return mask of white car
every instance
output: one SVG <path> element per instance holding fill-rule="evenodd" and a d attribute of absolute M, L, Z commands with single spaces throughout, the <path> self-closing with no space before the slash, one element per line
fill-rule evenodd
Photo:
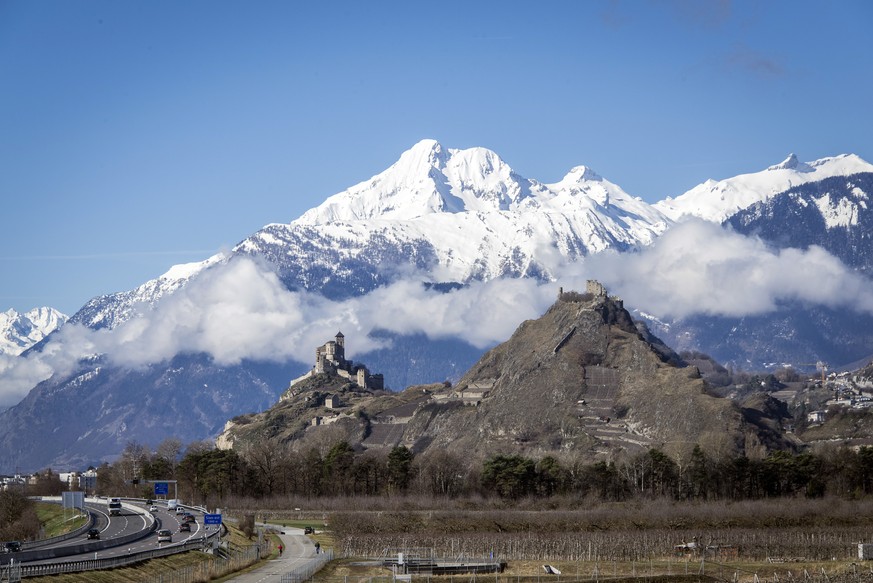
<path fill-rule="evenodd" d="M 158 542 L 172 542 L 172 531 L 165 529 L 160 529 L 157 534 L 157 538 Z"/>
<path fill-rule="evenodd" d="M 152 505 L 149 510 L 153 513 L 158 511 L 158 507 L 156 505 Z"/>

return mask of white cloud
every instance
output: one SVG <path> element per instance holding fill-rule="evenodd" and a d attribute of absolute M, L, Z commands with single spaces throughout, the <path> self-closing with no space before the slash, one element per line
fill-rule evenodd
<path fill-rule="evenodd" d="M 360 332 L 381 328 L 403 334 L 423 333 L 432 338 L 460 337 L 481 349 L 507 339 L 523 320 L 538 317 L 554 299 L 556 285 L 539 285 L 531 280 L 501 279 L 472 285 L 446 293 L 425 290 L 420 283 L 408 281 L 397 283 L 348 302 L 357 316 Z"/>
<path fill-rule="evenodd" d="M 423 333 L 432 338 L 458 337 L 482 349 L 508 339 L 523 320 L 540 316 L 554 300 L 558 285 L 582 291 L 588 277 L 599 279 L 613 292 L 622 296 L 627 307 L 639 308 L 660 317 L 684 317 L 698 312 L 732 317 L 774 311 L 781 302 L 794 300 L 873 313 L 873 291 L 867 280 L 853 272 L 821 248 L 774 250 L 757 238 L 744 237 L 708 222 L 692 221 L 676 226 L 650 247 L 633 254 L 601 254 L 563 268 L 556 284 L 538 284 L 530 280 L 495 280 L 444 293 L 426 290 L 415 276 L 375 290 L 364 296 L 335 302 L 309 292 L 288 292 L 269 267 L 243 257 L 206 270 L 182 289 L 162 299 L 152 311 L 144 307 L 136 317 L 112 330 L 95 331 L 68 323 L 39 354 L 0 358 L 0 406 L 16 404 L 30 389 L 53 372 L 68 372 L 86 355 L 103 354 L 114 363 L 132 368 L 166 360 L 181 352 L 206 352 L 222 365 L 236 364 L 244 359 L 311 362 L 314 348 L 341 330 L 348 336 L 351 357 L 381 346 L 366 335 L 376 327 L 401 334 Z"/>
<path fill-rule="evenodd" d="M 235 365 L 244 359 L 311 362 L 314 349 L 342 329 L 350 338 L 354 353 L 360 354 L 382 345 L 366 335 L 378 328 L 402 334 L 423 333 L 432 338 L 461 337 L 476 346 L 484 348 L 508 338 L 522 320 L 539 316 L 554 298 L 553 286 L 542 286 L 528 280 L 495 280 L 444 293 L 425 289 L 419 281 L 404 280 L 376 290 L 364 296 L 335 302 L 309 292 L 288 292 L 270 269 L 248 258 L 238 258 L 208 270 L 185 287 L 162 299 L 151 311 L 143 306 L 138 314 L 115 329 L 95 331 L 75 325 L 66 325 L 40 353 L 0 362 L 0 405 L 17 403 L 27 391 L 54 372 L 69 372 L 82 357 L 102 353 L 114 364 L 136 368 L 168 359 L 183 351 L 209 353 L 219 365 Z"/>
<path fill-rule="evenodd" d="M 842 307 L 873 314 L 873 291 L 868 280 L 851 270 L 823 249 L 815 246 L 807 250 L 771 248 L 757 237 L 746 237 L 709 222 L 693 220 L 674 227 L 651 246 L 636 254 L 604 254 L 588 258 L 586 269 L 624 299 L 627 306 L 642 309 L 662 317 L 683 317 L 700 313 L 724 316 L 740 316 L 774 311 L 782 302 L 795 301 L 832 307 Z"/>

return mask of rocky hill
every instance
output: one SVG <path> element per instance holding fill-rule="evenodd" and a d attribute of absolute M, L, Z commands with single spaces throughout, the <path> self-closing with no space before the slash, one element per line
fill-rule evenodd
<path fill-rule="evenodd" d="M 793 445 L 785 439 L 766 399 L 740 407 L 732 401 L 710 395 L 696 367 L 685 366 L 674 352 L 655 342 L 637 328 L 619 299 L 609 297 L 596 284 L 591 294 L 565 293 L 541 318 L 523 323 L 508 341 L 487 352 L 455 386 L 439 385 L 411 388 L 397 395 L 362 390 L 345 381 L 325 375 L 315 376 L 289 390 L 268 412 L 236 417 L 219 440 L 222 446 L 244 447 L 264 438 L 302 448 L 320 438 L 345 439 L 358 448 L 391 447 L 404 444 L 417 453 L 438 449 L 461 454 L 473 464 L 494 453 L 519 453 L 532 456 L 570 455 L 587 460 L 613 458 L 655 446 L 680 457 L 698 444 L 714 454 L 760 453 L 772 448 L 789 448 Z M 339 405 L 328 409 L 324 401 L 328 394 L 338 395 Z"/>

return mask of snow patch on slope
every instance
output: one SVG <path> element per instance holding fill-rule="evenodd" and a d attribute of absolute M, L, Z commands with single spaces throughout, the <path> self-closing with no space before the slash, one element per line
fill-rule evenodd
<path fill-rule="evenodd" d="M 127 320 L 135 314 L 137 304 L 153 305 L 163 297 L 172 294 L 183 287 L 191 280 L 210 267 L 226 261 L 228 257 L 225 253 L 218 253 L 203 261 L 176 265 L 157 278 L 150 280 L 133 290 L 101 296 L 89 300 L 70 320 L 73 323 L 81 324 L 91 328 L 112 328 Z"/>
<path fill-rule="evenodd" d="M 832 202 L 830 194 L 826 194 L 814 200 L 823 218 L 828 229 L 839 227 L 847 228 L 858 224 L 858 205 L 846 198 L 841 197 Z"/>

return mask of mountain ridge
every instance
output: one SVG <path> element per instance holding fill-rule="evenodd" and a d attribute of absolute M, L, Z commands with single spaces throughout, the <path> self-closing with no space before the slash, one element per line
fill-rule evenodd
<path fill-rule="evenodd" d="M 668 197 L 654 204 L 660 211 L 674 220 L 679 220 L 684 216 L 692 216 L 719 223 L 736 213 L 794 187 L 832 177 L 873 171 L 873 165 L 853 153 L 823 158 L 807 163 L 800 162 L 794 153 L 785 160 L 762 171 L 740 175 L 721 180 L 710 179 L 675 198 Z"/>

